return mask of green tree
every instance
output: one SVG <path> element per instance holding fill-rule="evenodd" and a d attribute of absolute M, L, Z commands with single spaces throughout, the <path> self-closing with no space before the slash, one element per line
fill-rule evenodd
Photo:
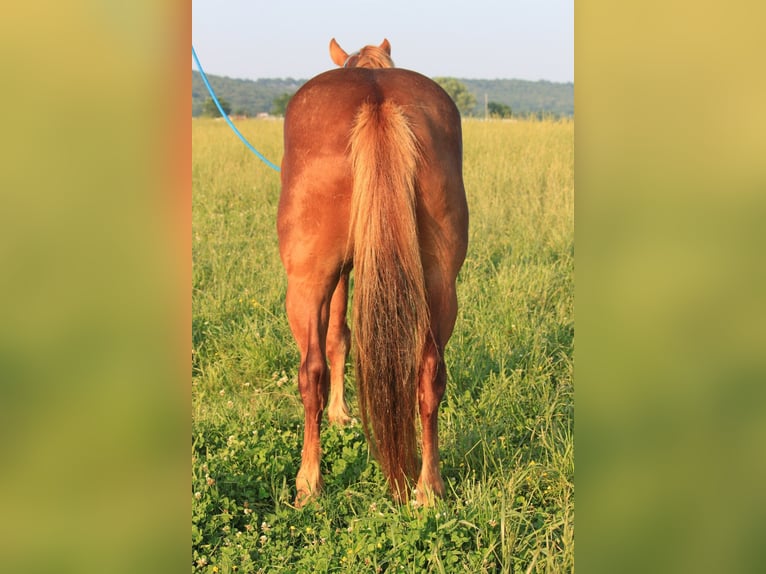
<path fill-rule="evenodd" d="M 442 87 L 452 99 L 462 115 L 470 115 L 476 104 L 476 96 L 468 90 L 467 86 L 455 78 L 438 77 L 433 80 Z"/>
<path fill-rule="evenodd" d="M 292 96 L 292 94 L 288 93 L 283 93 L 274 99 L 271 109 L 271 114 L 279 116 L 284 116 L 286 109 L 288 103 Z"/>
<path fill-rule="evenodd" d="M 512 111 L 509 105 L 496 102 L 488 102 L 488 112 L 490 117 L 505 118 L 510 118 L 512 115 Z"/>
<path fill-rule="evenodd" d="M 203 104 L 202 109 L 201 115 L 206 116 L 213 117 L 217 117 L 221 114 L 212 98 L 207 98 Z M 231 111 L 231 104 L 223 98 L 218 98 L 221 107 L 228 116 Z"/>

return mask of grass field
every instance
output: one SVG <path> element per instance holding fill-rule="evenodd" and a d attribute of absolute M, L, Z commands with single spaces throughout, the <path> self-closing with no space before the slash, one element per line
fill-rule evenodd
<path fill-rule="evenodd" d="M 205 572 L 570 572 L 574 570 L 573 342 L 574 206 L 574 121 L 464 121 L 464 174 L 471 219 L 468 255 L 458 281 L 459 311 L 455 332 L 447 348 L 448 386 L 439 417 L 442 470 L 448 496 L 433 508 L 399 507 L 390 500 L 379 466 L 370 458 L 359 423 L 341 429 L 322 424 L 324 496 L 299 511 L 291 507 L 302 442 L 302 408 L 296 382 L 298 355 L 284 313 L 285 278 L 278 256 L 275 222 L 280 177 L 256 159 L 221 120 L 195 119 L 193 123 L 193 290 L 192 571 Z M 273 162 L 281 161 L 281 121 L 249 120 L 237 122 L 244 135 Z M 350 407 L 356 414 L 353 376 L 347 373 Z"/>

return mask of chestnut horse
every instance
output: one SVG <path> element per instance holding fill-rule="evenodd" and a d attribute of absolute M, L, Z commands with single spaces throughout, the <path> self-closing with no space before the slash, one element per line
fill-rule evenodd
<path fill-rule="evenodd" d="M 460 114 L 451 99 L 435 82 L 415 72 L 394 68 L 387 39 L 379 46 L 368 46 L 350 56 L 332 39 L 330 46 L 331 59 L 341 68 L 315 76 L 294 94 L 286 110 L 280 198 L 277 223 L 280 253 L 288 278 L 286 308 L 289 324 L 301 352 L 298 383 L 306 417 L 301 465 L 296 479 L 298 507 L 320 492 L 323 484 L 320 472 L 320 421 L 326 407 L 330 422 L 343 424 L 351 420 L 344 396 L 344 369 L 352 339 L 346 320 L 349 274 L 354 269 L 353 344 L 360 413 L 365 433 L 397 500 L 406 500 L 417 473 L 416 410 L 422 422 L 422 464 L 416 486 L 417 500 L 424 504 L 445 493 L 439 469 L 437 414 L 447 384 L 443 352 L 454 326 L 457 312 L 456 279 L 467 250 L 468 213 L 462 175 L 462 143 Z"/>

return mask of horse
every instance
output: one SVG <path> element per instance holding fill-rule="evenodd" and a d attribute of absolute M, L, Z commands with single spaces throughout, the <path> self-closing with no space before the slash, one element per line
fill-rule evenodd
<path fill-rule="evenodd" d="M 427 506 L 446 493 L 439 467 L 438 436 L 438 408 L 446 389 L 445 347 L 453 331 L 457 314 L 456 280 L 467 251 L 468 211 L 462 174 L 462 138 L 460 114 L 452 100 L 437 83 L 418 73 L 394 67 L 389 40 L 348 55 L 333 38 L 330 43 L 331 60 L 339 67 L 313 77 L 296 92 L 287 106 L 284 123 L 284 146 L 277 224 L 280 257 L 287 276 L 285 306 L 289 325 L 300 352 L 298 383 L 305 421 L 300 467 L 296 479 L 296 508 L 322 493 L 320 426 L 325 407 L 330 423 L 345 425 L 351 420 L 344 394 L 344 370 L 352 346 L 361 422 L 372 453 L 379 461 L 394 500 L 401 503 L 410 500 L 413 483 L 417 502 Z M 353 338 L 347 322 L 349 273 L 354 272 L 352 315 Z M 415 485 L 417 468 L 416 409 L 422 426 L 420 471 Z"/>

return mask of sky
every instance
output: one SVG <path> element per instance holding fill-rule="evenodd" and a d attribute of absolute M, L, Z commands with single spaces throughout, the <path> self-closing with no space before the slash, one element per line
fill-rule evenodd
<path fill-rule="evenodd" d="M 396 66 L 417 71 L 431 77 L 446 76 L 467 79 L 514 79 L 574 82 L 574 0 L 315 0 L 192 0 L 192 43 L 206 73 L 244 79 L 275 78 L 307 79 L 336 66 L 330 60 L 328 44 L 333 36 L 349 54 L 367 44 L 379 45 L 386 37 L 392 45 L 392 57 Z"/>

